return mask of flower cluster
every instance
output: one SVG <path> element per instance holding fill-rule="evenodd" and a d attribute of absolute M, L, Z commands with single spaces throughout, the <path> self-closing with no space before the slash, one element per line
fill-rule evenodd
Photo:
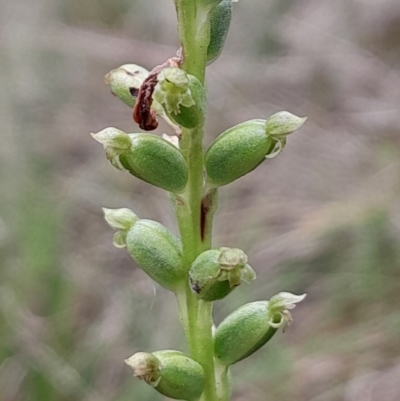
<path fill-rule="evenodd" d="M 145 132 L 157 128 L 159 118 L 164 119 L 171 128 L 173 135 L 161 137 L 147 132 L 126 133 L 112 126 L 92 135 L 104 148 L 107 159 L 115 168 L 168 192 L 173 203 L 178 217 L 183 214 L 180 227 L 181 239 L 157 221 L 139 218 L 131 209 L 103 209 L 106 221 L 115 231 L 113 243 L 118 248 L 126 248 L 136 265 L 158 284 L 175 293 L 178 300 L 184 298 L 181 317 L 191 350 L 190 356 L 171 350 L 136 353 L 125 362 L 133 368 L 134 375 L 168 397 L 191 401 L 227 401 L 229 397 L 228 367 L 248 357 L 268 342 L 279 329 L 288 326 L 292 320 L 290 310 L 306 296 L 282 292 L 267 300 L 252 302 L 241 307 L 225 318 L 212 333 L 211 303 L 226 297 L 244 282 L 249 283 L 256 279 L 256 273 L 248 263 L 248 257 L 242 249 L 225 247 L 211 248 L 211 241 L 205 242 L 206 224 L 210 224 L 210 211 L 216 209 L 216 193 L 218 189 L 246 175 L 269 159 L 280 154 L 286 145 L 288 136 L 302 126 L 306 119 L 298 117 L 286 111 L 276 113 L 268 118 L 245 121 L 228 129 L 219 135 L 204 153 L 196 143 L 203 130 L 206 113 L 206 90 L 201 78 L 189 73 L 185 65 L 185 40 L 176 55 L 150 71 L 135 64 L 125 64 L 106 74 L 106 81 L 114 95 L 133 110 L 133 118 Z M 198 46 L 204 64 L 210 64 L 219 57 L 225 42 L 232 16 L 232 0 L 196 0 L 197 14 L 196 21 L 186 21 L 186 25 L 202 22 L 198 29 L 199 35 L 207 46 Z M 202 355 L 202 339 L 209 355 Z M 180 1 L 174 0 L 179 14 Z M 195 150 L 191 153 L 186 151 L 191 145 Z M 205 329 L 204 337 L 196 333 Z M 218 373 L 214 366 L 221 368 Z M 185 16 L 191 13 L 180 13 Z"/>

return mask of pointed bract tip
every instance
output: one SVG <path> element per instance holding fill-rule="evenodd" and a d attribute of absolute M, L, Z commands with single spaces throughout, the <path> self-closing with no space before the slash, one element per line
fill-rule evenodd
<path fill-rule="evenodd" d="M 270 301 L 270 308 L 276 309 L 280 308 L 289 309 L 293 309 L 297 303 L 298 303 L 304 300 L 307 294 L 297 295 L 287 292 L 281 292 L 271 297 Z"/>
<path fill-rule="evenodd" d="M 272 137 L 281 138 L 286 136 L 298 129 L 304 124 L 308 117 L 299 117 L 289 112 L 285 111 L 281 111 L 272 115 L 265 123 L 267 134 Z"/>

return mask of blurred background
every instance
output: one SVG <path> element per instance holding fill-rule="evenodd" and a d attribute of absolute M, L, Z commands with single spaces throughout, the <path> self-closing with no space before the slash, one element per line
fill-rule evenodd
<path fill-rule="evenodd" d="M 294 312 L 294 325 L 284 334 L 280 333 L 260 352 L 233 367 L 235 382 L 233 401 L 398 401 L 400 397 L 400 6 L 399 0 L 242 0 L 234 5 L 234 16 L 223 56 L 208 69 L 209 106 L 206 144 L 227 128 L 248 118 L 264 118 L 281 109 L 309 118 L 305 126 L 290 137 L 283 155 L 267 161 L 255 171 L 220 191 L 220 206 L 215 225 L 215 246 L 236 246 L 247 251 L 259 278 L 252 286 L 243 286 L 215 307 L 216 323 L 242 303 L 268 298 L 282 290 L 309 296 Z M 101 207 L 131 207 L 140 217 L 158 220 L 177 233 L 171 207 L 164 192 L 111 168 L 101 148 L 88 134 L 113 125 L 131 133 L 138 130 L 127 107 L 111 95 L 102 78 L 110 70 L 129 61 L 151 68 L 175 53 L 178 45 L 173 1 L 97 0 L 0 0 L 0 264 L 0 401 L 159 401 L 165 399 L 134 378 L 122 360 L 137 351 L 171 348 L 186 349 L 177 317 L 174 297 L 147 278 L 128 257 L 127 253 L 112 247 L 112 231 L 103 220 Z M 159 134 L 169 129 L 161 124 Z"/>

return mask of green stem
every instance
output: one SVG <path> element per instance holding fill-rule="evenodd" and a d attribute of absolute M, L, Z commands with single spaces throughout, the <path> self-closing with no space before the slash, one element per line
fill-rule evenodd
<path fill-rule="evenodd" d="M 204 84 L 205 79 L 206 55 L 209 42 L 209 23 L 208 19 L 209 7 L 202 7 L 194 0 L 175 0 L 178 23 L 179 34 L 183 50 L 184 61 L 182 68 L 190 74 L 195 76 Z"/>
<path fill-rule="evenodd" d="M 229 401 L 231 396 L 231 377 L 229 367 L 221 364 L 216 359 L 215 364 L 216 382 L 217 396 L 219 401 Z"/>
<path fill-rule="evenodd" d="M 187 271 L 195 259 L 201 252 L 211 247 L 211 239 L 212 221 L 208 221 L 207 228 L 202 240 L 201 229 L 201 206 L 203 186 L 203 153 L 202 144 L 203 132 L 202 128 L 190 131 L 184 130 L 181 145 L 181 149 L 189 164 L 189 178 L 186 190 L 180 197 L 175 199 L 175 209 L 183 245 L 183 258 Z M 181 322 L 187 338 L 191 357 L 199 362 L 204 368 L 206 379 L 205 388 L 201 401 L 218 401 L 214 363 L 214 356 L 212 330 L 212 303 L 199 301 L 191 291 L 187 281 L 177 293 L 177 298 Z"/>
<path fill-rule="evenodd" d="M 183 129 L 180 148 L 188 163 L 189 169 L 188 183 L 185 192 L 175 199 L 175 210 L 183 246 L 183 257 L 185 265 L 188 271 L 195 258 L 202 252 L 211 248 L 212 219 L 216 206 L 216 190 L 212 197 L 214 208 L 204 217 L 202 207 L 203 185 L 203 145 L 204 127 L 200 126 L 192 130 Z M 181 322 L 187 338 L 191 357 L 196 360 L 203 366 L 206 378 L 204 391 L 200 401 L 225 401 L 229 398 L 219 398 L 225 390 L 217 389 L 217 382 L 222 383 L 216 376 L 214 361 L 214 350 L 212 330 L 213 323 L 212 314 L 212 303 L 202 301 L 197 299 L 190 289 L 187 281 L 177 294 L 177 298 Z M 179 30 L 184 59 L 182 67 L 186 72 L 197 77 L 204 86 L 206 62 L 206 52 L 209 40 L 209 28 L 207 16 L 209 10 L 201 8 L 194 0 L 175 0 Z"/>

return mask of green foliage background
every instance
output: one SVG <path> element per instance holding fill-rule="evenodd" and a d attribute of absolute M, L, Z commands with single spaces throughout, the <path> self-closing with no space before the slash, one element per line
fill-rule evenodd
<path fill-rule="evenodd" d="M 216 304 L 217 322 L 242 303 L 267 298 L 281 290 L 309 294 L 295 312 L 294 325 L 283 335 L 279 333 L 265 349 L 235 367 L 234 401 L 348 401 L 369 400 L 395 401 L 400 399 L 400 309 L 400 164 L 400 70 L 400 6 L 397 0 L 257 0 L 237 2 L 224 55 L 208 69 L 209 106 L 207 144 L 226 128 L 247 119 L 266 116 L 283 109 L 310 117 L 306 125 L 290 138 L 283 154 L 221 191 L 220 209 L 217 215 L 215 245 L 244 248 L 260 278 L 253 284 L 239 289 L 227 299 Z M 100 207 L 132 207 L 139 216 L 158 220 L 176 232 L 171 206 L 159 190 L 112 169 L 89 134 L 110 125 L 132 132 L 137 130 L 126 107 L 111 96 L 102 78 L 110 69 L 130 61 L 150 68 L 174 54 L 178 45 L 172 1 L 94 0 L 0 0 L 0 186 L 0 397 L 1 401 L 156 401 L 163 398 L 132 377 L 122 360 L 137 351 L 184 347 L 173 296 L 149 280 L 125 254 L 111 246 L 112 233 L 103 220 Z M 169 130 L 163 124 L 158 132 Z"/>

